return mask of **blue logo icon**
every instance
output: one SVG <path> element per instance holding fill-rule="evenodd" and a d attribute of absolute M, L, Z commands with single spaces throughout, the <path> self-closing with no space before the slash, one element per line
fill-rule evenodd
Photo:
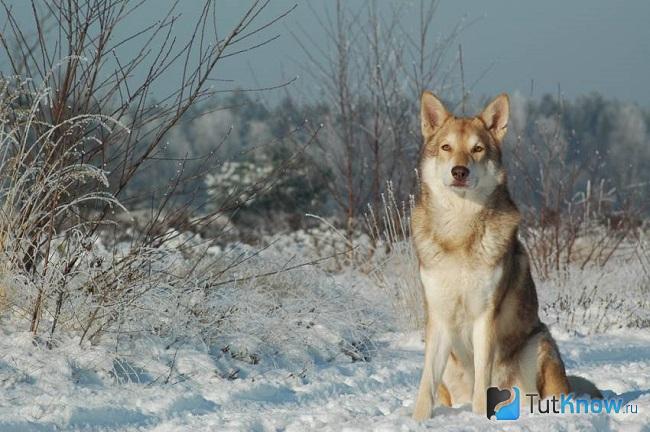
<path fill-rule="evenodd" d="M 514 387 L 510 390 L 506 389 L 501 390 L 497 387 L 490 387 L 487 389 L 486 408 L 486 414 L 488 419 L 496 418 L 496 420 L 515 420 L 519 418 L 520 414 L 520 391 L 518 387 Z"/>

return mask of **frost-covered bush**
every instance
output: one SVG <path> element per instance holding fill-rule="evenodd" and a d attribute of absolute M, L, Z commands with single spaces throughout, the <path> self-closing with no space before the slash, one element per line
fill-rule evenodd
<path fill-rule="evenodd" d="M 205 178 L 205 183 L 208 189 L 208 194 L 213 197 L 215 202 L 221 202 L 233 200 L 245 207 L 249 207 L 255 204 L 261 194 L 267 186 L 266 180 L 272 173 L 274 169 L 270 162 L 266 161 L 257 163 L 244 161 L 240 162 L 236 161 L 225 161 L 218 168 L 217 173 L 213 174 L 207 174 Z"/>
<path fill-rule="evenodd" d="M 21 107 L 20 83 L 13 83 L 0 100 L 0 179 L 2 254 L 2 282 L 7 291 L 7 308 L 35 337 L 51 346 L 74 335 L 80 346 L 107 345 L 115 347 L 116 354 L 127 355 L 144 340 L 156 338 L 172 344 L 199 343 L 243 361 L 272 363 L 279 362 L 301 364 L 343 356 L 355 360 L 369 359 L 373 334 L 380 329 L 382 309 L 355 290 L 333 279 L 321 270 L 305 264 L 297 266 L 282 253 L 264 252 L 239 244 L 225 248 L 215 246 L 194 233 L 169 229 L 159 232 L 135 224 L 127 229 L 132 231 L 109 241 L 102 233 L 108 226 L 119 232 L 128 230 L 117 222 L 120 217 L 100 218 L 88 209 L 94 204 L 108 212 L 129 213 L 113 195 L 105 191 L 108 187 L 107 172 L 82 157 L 89 146 L 102 144 L 92 131 L 123 126 L 105 116 L 79 115 L 56 125 L 34 129 L 34 114 L 49 93 L 46 88 L 32 106 Z M 238 182 L 247 177 L 237 176 L 236 170 L 227 172 L 222 181 L 234 176 Z"/>
<path fill-rule="evenodd" d="M 23 302 L 7 301 L 30 320 L 30 330 L 36 334 L 45 311 L 52 318 L 50 333 L 54 332 L 62 306 L 68 293 L 78 289 L 77 274 L 81 272 L 88 245 L 92 243 L 94 230 L 103 222 L 88 220 L 82 217 L 83 210 L 94 203 L 108 209 L 123 208 L 116 198 L 106 191 L 108 184 L 107 172 L 97 165 L 84 162 L 85 151 L 100 144 L 99 136 L 102 132 L 124 127 L 109 117 L 97 114 L 73 116 L 56 125 L 48 125 L 38 120 L 37 114 L 43 104 L 47 104 L 51 93 L 45 87 L 36 95 L 26 90 L 26 82 L 15 79 L 0 82 L 3 88 L 0 92 L 0 186 L 2 250 L 3 271 L 6 277 L 18 281 L 23 288 L 12 294 Z M 32 105 L 24 105 L 26 93 L 30 98 Z"/>
<path fill-rule="evenodd" d="M 270 250 L 279 251 L 290 249 L 296 251 L 299 256 L 318 261 L 319 266 L 331 272 L 347 274 L 355 271 L 367 279 L 367 289 L 379 294 L 385 300 L 393 327 L 405 330 L 422 329 L 424 314 L 422 295 L 416 254 L 410 239 L 410 216 L 413 205 L 413 196 L 408 202 L 398 202 L 393 191 L 392 183 L 386 185 L 386 193 L 381 195 L 382 208 L 376 210 L 369 206 L 365 215 L 365 231 L 358 230 L 348 233 L 336 228 L 334 219 L 327 219 L 309 215 L 319 222 L 319 226 L 282 235 L 271 236 L 264 239 Z"/>
<path fill-rule="evenodd" d="M 642 327 L 650 327 L 650 246 L 647 228 L 642 226 L 622 232 L 609 225 L 598 224 L 593 222 L 572 241 L 571 259 L 566 261 L 560 268 L 549 272 L 533 271 L 537 281 L 542 313 L 548 322 L 559 326 L 568 332 L 595 333 L 615 328 Z"/>
<path fill-rule="evenodd" d="M 370 206 L 366 215 L 367 225 L 375 246 L 374 252 L 368 261 L 368 273 L 372 280 L 387 293 L 391 301 L 396 319 L 400 324 L 402 328 L 410 330 L 423 328 L 424 320 L 424 309 L 423 296 L 419 274 L 419 264 L 414 246 L 410 239 L 411 227 L 411 213 L 414 206 L 414 196 L 409 197 L 409 202 L 398 203 L 393 192 L 392 183 L 387 183 L 386 194 L 382 194 L 382 207 L 377 213 Z"/>
<path fill-rule="evenodd" d="M 291 267 L 287 256 L 292 250 L 285 250 L 282 255 L 268 251 L 261 253 L 240 245 L 224 253 L 231 258 L 245 256 L 245 264 L 228 270 L 213 280 L 208 280 L 205 287 L 195 292 L 188 309 L 192 311 L 191 316 L 200 317 L 196 322 L 203 340 L 210 344 L 225 348 L 233 355 L 269 359 L 273 362 L 293 363 L 317 360 L 329 360 L 347 356 L 354 360 L 368 359 L 371 353 L 373 335 L 388 328 L 383 316 L 382 299 L 356 290 L 344 280 L 335 279 L 311 265 L 282 271 L 282 267 Z M 210 263 L 208 267 L 213 276 L 220 266 Z M 217 262 L 224 262 L 224 256 L 216 256 Z"/>
<path fill-rule="evenodd" d="M 309 156 L 301 152 L 293 152 L 279 144 L 271 155 L 263 155 L 240 161 L 226 161 L 216 167 L 216 172 L 207 174 L 204 180 L 210 200 L 210 205 L 220 211 L 229 210 L 228 205 L 224 210 L 222 202 L 237 207 L 237 211 L 232 213 L 232 218 L 240 230 L 244 230 L 249 235 L 254 233 L 256 238 L 273 233 L 292 231 L 305 226 L 304 214 L 321 211 L 327 207 L 326 179 L 323 174 L 310 168 Z"/>
<path fill-rule="evenodd" d="M 649 257 L 647 243 L 627 243 L 625 248 L 601 266 L 592 264 L 582 268 L 578 265 L 572 265 L 560 272 L 554 272 L 549 279 L 538 278 L 537 288 L 540 299 L 541 313 L 544 320 L 549 324 L 556 325 L 566 331 L 584 334 L 604 332 L 611 329 L 630 328 L 645 328 L 650 326 L 650 278 L 648 263 Z"/>
<path fill-rule="evenodd" d="M 87 246 L 89 251 L 79 263 L 57 315 L 60 328 L 77 335 L 82 346 L 88 343 L 114 346 L 116 354 L 124 356 L 133 355 L 133 346 L 153 337 L 175 346 L 187 344 L 202 345 L 233 359 L 255 364 L 261 363 L 269 367 L 279 364 L 300 370 L 315 362 L 331 361 L 335 359 L 368 360 L 373 352 L 373 336 L 390 325 L 386 319 L 381 297 L 355 290 L 314 267 L 306 266 L 284 271 L 283 257 L 271 252 L 262 253 L 252 248 L 239 244 L 224 250 L 209 248 L 201 260 L 185 256 L 172 248 L 142 250 L 135 254 L 127 248 L 109 251 L 99 243 Z M 38 293 L 39 284 L 56 284 L 60 280 L 36 280 L 17 276 L 4 279 L 10 288 L 14 305 L 31 304 Z M 47 314 L 41 321 L 52 326 L 52 317 Z"/>

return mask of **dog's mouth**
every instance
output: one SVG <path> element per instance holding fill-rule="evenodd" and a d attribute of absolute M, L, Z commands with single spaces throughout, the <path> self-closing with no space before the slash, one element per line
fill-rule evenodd
<path fill-rule="evenodd" d="M 459 188 L 468 188 L 469 186 L 467 181 L 464 181 L 454 180 L 451 184 L 452 187 Z"/>

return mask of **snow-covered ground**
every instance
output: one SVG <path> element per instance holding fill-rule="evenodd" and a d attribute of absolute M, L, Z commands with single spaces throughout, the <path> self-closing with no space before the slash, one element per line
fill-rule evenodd
<path fill-rule="evenodd" d="M 601 430 L 650 431 L 650 314 L 646 265 L 639 254 L 617 257 L 606 267 L 569 270 L 537 283 L 541 315 L 556 337 L 569 373 L 591 379 L 607 397 L 616 397 L 636 406 L 637 414 L 526 414 L 512 422 L 489 420 L 472 412 L 469 406 L 435 409 L 433 418 L 420 424 L 410 419 L 423 360 L 423 346 L 419 332 L 413 330 L 421 302 L 409 247 L 392 246 L 391 254 L 377 250 L 368 262 L 343 262 L 338 270 L 301 265 L 289 270 L 275 270 L 314 259 L 313 250 L 326 248 L 323 242 L 313 245 L 282 237 L 263 253 L 242 245 L 214 251 L 204 267 L 232 281 L 208 290 L 199 272 L 181 273 L 187 263 L 178 252 L 154 255 L 151 261 L 168 275 L 174 271 L 191 277 L 154 280 L 162 286 L 147 289 L 122 308 L 112 308 L 98 337 L 81 338 L 87 318 L 95 306 L 79 294 L 65 303 L 61 323 L 51 338 L 51 315 L 45 311 L 37 338 L 28 330 L 31 287 L 17 279 L 5 278 L 11 307 L 0 314 L 0 431 L 112 430 L 119 431 L 221 431 L 506 430 L 582 431 Z M 230 255 L 244 263 L 219 273 Z"/>
<path fill-rule="evenodd" d="M 5 326 L 0 341 L 0 431 L 110 430 L 133 431 L 244 430 L 248 431 L 363 430 L 562 430 L 648 430 L 650 426 L 650 330 L 619 330 L 587 337 L 556 335 L 569 372 L 591 379 L 610 397 L 617 395 L 629 403 L 638 405 L 638 414 L 594 414 L 556 415 L 523 413 L 519 421 L 492 421 L 472 413 L 468 405 L 451 409 L 437 408 L 432 419 L 420 425 L 409 418 L 423 358 L 421 341 L 417 333 L 388 333 L 378 339 L 370 362 L 335 361 L 316 363 L 310 371 L 302 375 L 283 368 L 267 368 L 233 360 L 224 352 L 216 353 L 195 348 L 178 350 L 157 346 L 160 364 L 153 363 L 146 369 L 131 365 L 125 360 L 117 364 L 105 349 L 79 349 L 73 342 L 51 349 L 34 345 L 31 335 Z M 164 359 L 173 356 L 174 374 L 165 372 Z"/>

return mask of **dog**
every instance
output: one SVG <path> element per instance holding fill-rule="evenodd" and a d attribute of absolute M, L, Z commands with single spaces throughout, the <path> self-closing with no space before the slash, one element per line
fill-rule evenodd
<path fill-rule="evenodd" d="M 547 327 L 539 320 L 537 295 L 527 255 L 517 236 L 520 214 L 508 191 L 506 174 L 502 161 L 502 144 L 507 131 L 510 101 L 505 93 L 492 100 L 478 116 L 458 118 L 449 113 L 441 101 L 430 92 L 424 92 L 421 99 L 421 127 L 424 140 L 420 156 L 420 190 L 412 216 L 412 237 L 418 257 L 426 313 L 424 365 L 413 414 L 416 421 L 431 417 L 434 402 L 447 406 L 470 403 L 475 413 L 486 413 L 486 389 L 491 386 L 506 387 L 518 386 L 523 394 L 536 393 L 542 398 L 579 391 L 594 397 L 602 397 L 596 386 L 584 379 L 567 377 L 558 348 Z"/>

